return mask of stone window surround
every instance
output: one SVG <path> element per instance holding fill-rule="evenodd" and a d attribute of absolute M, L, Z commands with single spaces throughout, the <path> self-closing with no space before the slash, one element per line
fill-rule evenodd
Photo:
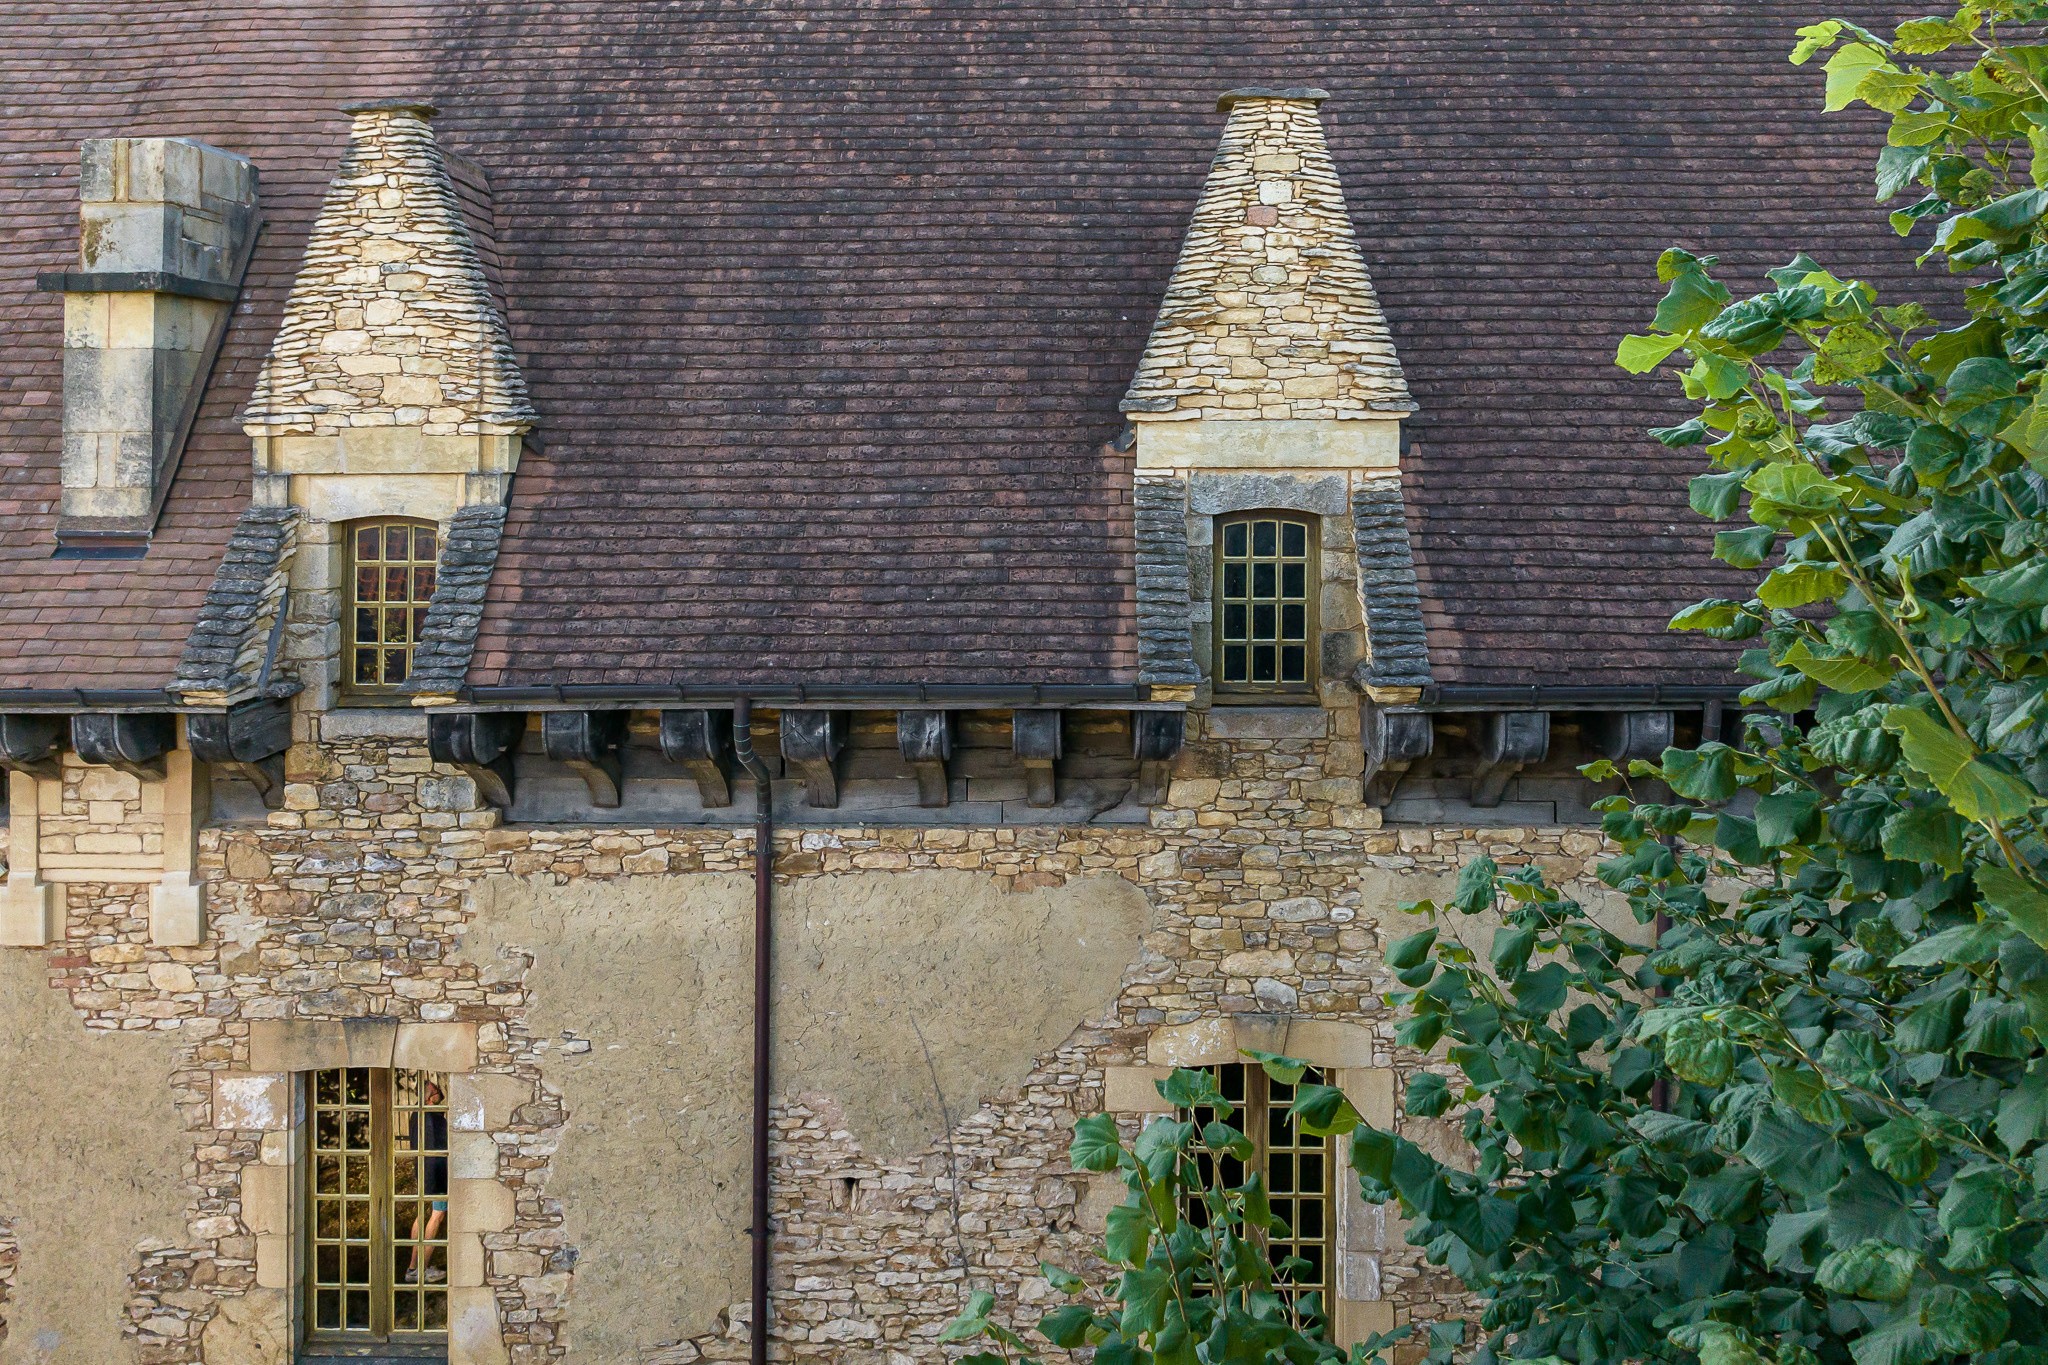
<path fill-rule="evenodd" d="M 1268 511 L 1304 514 L 1316 520 L 1322 553 L 1315 564 L 1316 599 L 1312 603 L 1315 657 L 1310 670 L 1320 681 L 1317 689 L 1305 692 L 1226 692 L 1209 683 L 1210 699 L 1232 705 L 1284 706 L 1317 704 L 1348 705 L 1351 697 L 1332 698 L 1327 691 L 1333 685 L 1348 692 L 1350 668 L 1333 669 L 1323 651 L 1330 636 L 1348 634 L 1363 642 L 1363 605 L 1356 592 L 1350 484 L 1361 473 L 1307 470 L 1193 471 L 1188 476 L 1187 538 L 1192 589 L 1189 622 L 1204 680 L 1213 679 L 1216 587 L 1215 530 L 1218 520 L 1238 513 Z"/>
<path fill-rule="evenodd" d="M 532 1097 L 530 1085 L 507 1074 L 477 1071 L 477 1025 L 472 1022 L 404 1022 L 376 1018 L 333 1020 L 295 1018 L 251 1021 L 249 1071 L 216 1073 L 212 1121 L 218 1129 L 262 1133 L 261 1159 L 241 1171 L 242 1219 L 257 1242 L 256 1282 L 249 1294 L 269 1298 L 272 1316 L 293 1326 L 283 1337 L 296 1341 L 304 1254 L 299 1226 L 306 1182 L 306 1077 L 317 1070 L 348 1066 L 429 1070 L 448 1076 L 449 1132 L 448 1259 L 449 1365 L 505 1365 L 508 1359 L 494 1293 L 486 1277 L 483 1235 L 510 1230 L 516 1217 L 513 1191 L 497 1179 L 498 1147 L 490 1132 L 509 1124 L 512 1111 Z M 217 1365 L 290 1365 L 285 1360 L 232 1360 Z"/>
<path fill-rule="evenodd" d="M 1150 1117 L 1173 1112 L 1154 1085 L 1176 1069 L 1249 1062 L 1243 1052 L 1252 1049 L 1294 1057 L 1324 1070 L 1374 1128 L 1391 1132 L 1396 1122 L 1395 1072 L 1373 1063 L 1378 1039 L 1366 1026 L 1350 1021 L 1275 1015 L 1236 1015 L 1155 1028 L 1146 1039 L 1143 1064 L 1104 1068 L 1105 1112 Z M 1339 1179 L 1336 1206 L 1334 1290 L 1329 1303 L 1334 1343 L 1344 1347 L 1395 1326 L 1393 1304 L 1382 1296 L 1378 1257 L 1387 1249 L 1392 1223 L 1385 1209 L 1364 1203 L 1354 1179 Z M 1091 1176 L 1083 1207 L 1098 1217 L 1123 1197 L 1122 1183 L 1112 1175 Z M 1349 1137 L 1340 1139 L 1335 1159 L 1341 1175 L 1349 1176 Z"/>

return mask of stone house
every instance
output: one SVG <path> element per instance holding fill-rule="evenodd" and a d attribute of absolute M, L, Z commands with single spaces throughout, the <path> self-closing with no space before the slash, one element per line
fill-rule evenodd
<path fill-rule="evenodd" d="M 1024 1321 L 1053 1298 L 1038 1261 L 1080 1266 L 1113 1193 L 1065 1163 L 1072 1121 L 1107 1108 L 1142 1123 L 1170 1066 L 1219 1066 L 1262 1121 L 1286 1099 L 1235 1067 L 1245 1046 L 1290 1051 L 1346 1085 L 1371 1117 L 1448 1149 L 1449 1132 L 1405 1116 L 1378 952 L 1399 916 L 1482 850 L 1583 884 L 1600 846 L 1579 764 L 1718 734 L 1738 689 L 1725 658 L 1661 624 L 1722 582 L 1683 506 L 1690 462 L 1642 439 L 1676 398 L 1611 369 L 1614 339 L 1650 312 L 1655 252 L 1677 240 L 1753 275 L 1829 232 L 1839 270 L 1899 274 L 1896 246 L 1834 226 L 1868 220 L 1859 160 L 1802 151 L 1813 94 L 1777 51 L 1800 10 L 1737 0 L 1654 14 L 1623 3 L 970 6 L 362 0 L 0 7 L 11 94 L 0 114 L 0 762 L 8 771 L 0 979 L 0 1362 L 249 1365 L 371 1359 L 676 1365 L 749 1356 L 761 1246 L 774 1359 L 848 1365 L 939 1361 L 938 1329 L 981 1286 Z M 1259 1150 L 1341 1339 L 1444 1310 L 1453 1289 L 1343 1184 L 1341 1151 L 1271 1122 Z"/>

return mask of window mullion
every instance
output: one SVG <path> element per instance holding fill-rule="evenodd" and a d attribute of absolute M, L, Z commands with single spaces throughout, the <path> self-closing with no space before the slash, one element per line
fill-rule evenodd
<path fill-rule="evenodd" d="M 371 1118 L 372 1140 L 371 1181 L 372 1234 L 371 1269 L 372 1291 L 371 1334 L 381 1341 L 389 1338 L 392 1330 L 393 1286 L 392 1282 L 393 1250 L 391 1162 L 392 1158 L 392 1071 L 380 1067 L 371 1072 Z"/>

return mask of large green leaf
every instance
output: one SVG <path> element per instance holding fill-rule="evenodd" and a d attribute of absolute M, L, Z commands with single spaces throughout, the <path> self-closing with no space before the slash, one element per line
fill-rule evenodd
<path fill-rule="evenodd" d="M 1783 657 L 1783 661 L 1828 688 L 1843 692 L 1864 692 L 1880 687 L 1892 680 L 1897 670 L 1889 665 L 1871 663 L 1851 655 L 1816 656 L 1804 639 L 1795 642 Z"/>
<path fill-rule="evenodd" d="M 1111 1208 L 1106 1215 L 1105 1250 L 1109 1261 L 1130 1265 L 1143 1263 L 1150 1239 L 1157 1226 L 1157 1221 L 1142 1203 L 1126 1203 Z"/>
<path fill-rule="evenodd" d="M 1837 598 L 1847 589 L 1847 581 L 1837 570 L 1810 564 L 1789 564 L 1773 569 L 1758 588 L 1758 597 L 1768 607 L 1787 610 Z"/>
<path fill-rule="evenodd" d="M 1832 1293 L 1882 1302 L 1897 1302 L 1905 1299 L 1920 1261 L 1916 1253 L 1877 1240 L 1862 1240 L 1844 1249 L 1830 1253 L 1821 1263 L 1816 1277 L 1821 1287 Z"/>
<path fill-rule="evenodd" d="M 1893 706 L 1887 711 L 1883 725 L 1899 737 L 1904 758 L 1913 768 L 1928 777 L 1966 819 L 1982 821 L 2014 821 L 2042 800 L 2024 781 L 1982 762 L 1970 741 L 1956 735 L 1947 725 L 1922 711 L 1908 706 Z"/>
<path fill-rule="evenodd" d="M 1107 1114 L 1098 1114 L 1077 1120 L 1068 1158 L 1077 1169 L 1098 1172 L 1115 1170 L 1122 1152 L 1121 1141 L 1114 1116 Z"/>
<path fill-rule="evenodd" d="M 1974 875 L 1975 883 L 1984 900 L 2037 944 L 2048 947 L 2048 893 L 2006 867 L 1985 863 L 1977 868 Z"/>

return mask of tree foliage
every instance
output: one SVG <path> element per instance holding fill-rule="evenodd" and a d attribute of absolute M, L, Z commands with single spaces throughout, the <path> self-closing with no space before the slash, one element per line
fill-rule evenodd
<path fill-rule="evenodd" d="M 1598 873 L 1654 934 L 1618 935 L 1532 871 L 1468 865 L 1449 905 L 1416 907 L 1430 923 L 1391 947 L 1406 1044 L 1445 1047 L 1459 1078 L 1420 1073 L 1407 1088 L 1410 1115 L 1461 1114 L 1477 1169 L 1451 1168 L 1398 1136 L 1359 1130 L 1353 1155 L 1370 1197 L 1399 1200 L 1417 1241 L 1484 1298 L 1481 1358 L 1704 1361 L 1706 1365 L 2048 1361 L 2048 841 L 2048 321 L 2048 46 L 2024 40 L 2048 5 L 1988 3 L 1900 25 L 1888 38 L 1842 20 L 1802 29 L 1794 62 L 1825 56 L 1825 107 L 1871 106 L 1892 116 L 1876 174 L 1880 201 L 1919 191 L 1890 221 L 1961 281 L 1947 322 L 1803 256 L 1769 275 L 1769 290 L 1736 300 L 1709 258 L 1669 250 L 1657 266 L 1666 291 L 1648 331 L 1620 344 L 1624 369 L 1674 373 L 1699 415 L 1654 436 L 1705 457 L 1691 506 L 1717 522 L 1716 557 L 1757 574 L 1753 596 L 1689 607 L 1672 625 L 1741 643 L 1747 713 L 1739 737 L 1591 773 L 1662 785 L 1602 802 L 1604 832 L 1620 850 Z M 1498 920 L 1483 950 L 1465 942 L 1483 914 Z"/>
<path fill-rule="evenodd" d="M 1148 1121 L 1134 1142 L 1126 1143 L 1112 1114 L 1080 1119 L 1069 1152 L 1076 1170 L 1117 1175 L 1127 1190 L 1123 1202 L 1109 1212 L 1100 1257 L 1116 1275 L 1106 1292 L 1079 1274 L 1047 1264 L 1041 1267 L 1050 1284 L 1072 1301 L 1040 1317 L 1034 1334 L 1061 1351 L 1092 1348 L 1096 1365 L 1338 1365 L 1348 1359 L 1361 1365 L 1374 1351 L 1409 1334 L 1387 1334 L 1348 1353 L 1330 1344 L 1320 1294 L 1288 1292 L 1288 1279 L 1306 1264 L 1293 1257 L 1274 1263 L 1267 1239 L 1282 1227 L 1259 1171 L 1227 1184 L 1225 1157 L 1248 1163 L 1254 1146 L 1232 1122 L 1235 1112 L 1208 1071 L 1181 1069 L 1155 1085 L 1177 1112 Z M 1037 1365 L 1036 1350 L 1023 1335 L 993 1318 L 994 1296 L 986 1290 L 974 1292 L 964 1312 L 944 1328 L 940 1342 L 977 1344 L 959 1365 Z M 1462 1329 L 1439 1326 L 1428 1341 L 1426 1365 L 1446 1365 Z M 1342 1127 L 1357 1117 L 1333 1089 L 1310 1087 L 1325 1095 L 1326 1119 Z"/>

